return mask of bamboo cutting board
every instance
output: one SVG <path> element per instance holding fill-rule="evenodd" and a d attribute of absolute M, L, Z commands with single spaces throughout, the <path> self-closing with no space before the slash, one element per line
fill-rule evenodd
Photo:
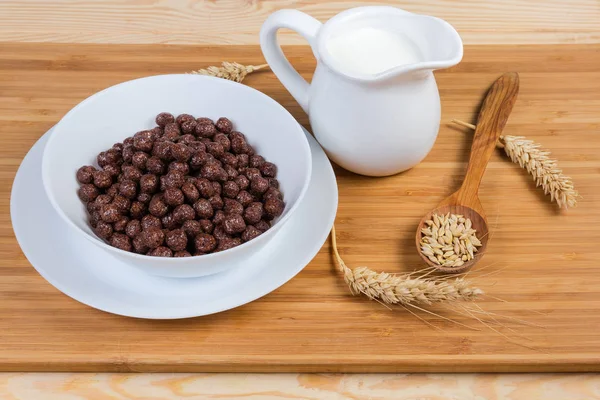
<path fill-rule="evenodd" d="M 22 254 L 12 232 L 9 215 L 10 186 L 20 162 L 32 144 L 72 107 L 94 92 L 122 81 L 153 74 L 185 72 L 227 60 L 257 64 L 264 61 L 257 46 L 196 47 L 170 46 L 17 44 L 0 43 L 0 338 L 0 371 L 270 371 L 410 372 L 425 371 L 600 371 L 600 226 L 600 46 L 466 46 L 464 60 L 457 68 L 436 73 L 442 100 L 442 126 L 434 149 L 424 162 L 404 174 L 386 178 L 363 178 L 336 168 L 341 198 L 336 222 L 341 255 L 350 266 L 366 265 L 381 272 L 405 272 L 420 267 L 413 240 L 419 218 L 460 185 L 464 173 L 471 133 L 447 124 L 452 117 L 472 122 L 481 98 L 490 83 L 506 70 L 521 74 L 521 93 L 504 132 L 534 139 L 552 152 L 583 196 L 577 208 L 561 213 L 533 184 L 530 177 L 498 151 L 493 156 L 479 192 L 489 220 L 492 237 L 484 260 L 470 273 L 474 283 L 491 295 L 478 303 L 482 309 L 508 318 L 491 330 L 472 319 L 440 307 L 435 312 L 478 329 L 473 330 L 421 312 L 418 318 L 401 308 L 389 310 L 379 304 L 351 295 L 333 267 L 329 243 L 296 278 L 267 296 L 243 307 L 209 317 L 172 321 L 146 321 L 115 316 L 91 309 L 61 294 L 38 275 Z M 270 72 L 248 76 L 246 83 L 277 99 L 306 126 L 307 117 Z M 307 47 L 286 48 L 292 63 L 308 78 L 315 64 Z M 523 319 L 536 326 L 520 325 L 510 318 Z"/>

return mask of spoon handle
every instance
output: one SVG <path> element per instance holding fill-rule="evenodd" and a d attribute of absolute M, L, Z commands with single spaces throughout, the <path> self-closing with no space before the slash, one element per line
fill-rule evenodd
<path fill-rule="evenodd" d="M 502 131 L 511 112 L 519 91 L 519 75 L 515 73 L 505 73 L 495 81 L 488 91 L 481 107 L 471 149 L 470 157 L 465 178 L 462 185 L 457 194 L 459 204 L 470 205 L 479 203 L 477 195 L 480 184 L 487 165 Z"/>

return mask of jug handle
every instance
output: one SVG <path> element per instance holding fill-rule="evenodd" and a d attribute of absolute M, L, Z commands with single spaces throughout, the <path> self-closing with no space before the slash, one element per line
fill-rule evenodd
<path fill-rule="evenodd" d="M 260 33 L 260 43 L 263 54 L 272 71 L 308 115 L 309 89 L 310 85 L 294 68 L 285 56 L 277 40 L 276 34 L 279 29 L 286 28 L 296 31 L 307 40 L 313 51 L 313 53 L 318 60 L 316 49 L 316 37 L 319 30 L 322 25 L 318 20 L 302 12 L 295 10 L 286 9 L 277 11 L 269 16 L 262 26 Z"/>

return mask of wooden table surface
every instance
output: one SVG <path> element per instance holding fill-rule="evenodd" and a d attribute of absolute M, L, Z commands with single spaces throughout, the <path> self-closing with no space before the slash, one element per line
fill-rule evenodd
<path fill-rule="evenodd" d="M 405 398 L 579 398 L 600 398 L 600 384 L 597 375 L 538 374 L 534 375 L 216 375 L 201 374 L 191 375 L 158 374 L 154 375 L 90 374 L 2 374 L 0 378 L 0 396 L 10 398 L 50 398 L 50 393 L 61 399 L 68 394 L 76 398 L 132 398 L 152 395 L 161 398 L 249 397 L 262 398 L 386 398 L 401 395 Z M 128 43 L 255 44 L 261 21 L 273 10 L 284 7 L 297 8 L 309 12 L 323 21 L 340 10 L 362 3 L 341 1 L 267 2 L 225 1 L 221 2 L 180 2 L 169 0 L 158 3 L 136 1 L 116 2 L 65 1 L 57 3 L 34 1 L 0 3 L 0 48 L 3 42 L 68 42 Z M 596 0 L 558 1 L 464 1 L 459 8 L 454 2 L 427 0 L 414 5 L 389 2 L 412 11 L 434 14 L 444 18 L 455 25 L 467 43 L 600 43 L 600 5 Z M 578 124 L 583 116 L 575 112 L 554 116 Z M 50 109 L 36 117 L 44 121 L 56 121 L 60 116 Z M 560 105 L 577 106 L 565 93 L 565 98 L 547 106 L 552 109 Z M 8 102 L 2 106 L 3 111 L 19 112 L 18 103 Z M 303 44 L 295 35 L 284 35 L 284 43 Z M 348 257 L 357 262 L 362 261 L 359 254 L 346 248 Z M 390 267 L 378 257 L 378 266 Z M 2 214 L 2 222 L 7 224 L 9 216 Z M 7 199 L 2 198 L 3 210 L 7 209 Z M 589 122 L 590 114 L 585 114 L 582 119 Z"/>

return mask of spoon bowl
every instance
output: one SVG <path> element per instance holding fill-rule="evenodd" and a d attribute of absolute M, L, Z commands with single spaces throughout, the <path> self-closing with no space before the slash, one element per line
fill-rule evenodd
<path fill-rule="evenodd" d="M 415 237 L 415 243 L 421 258 L 428 266 L 436 269 L 440 272 L 456 274 L 468 271 L 486 251 L 489 235 L 488 225 L 486 219 L 479 213 L 473 209 L 463 205 L 456 204 L 454 205 L 442 205 L 426 214 L 420 222 L 418 226 L 417 233 Z M 472 228 L 476 230 L 475 236 L 481 241 L 481 246 L 477 248 L 477 253 L 474 254 L 474 258 L 465 262 L 461 267 L 445 267 L 432 262 L 428 257 L 421 253 L 420 248 L 421 246 L 420 241 L 423 236 L 421 230 L 427 227 L 426 221 L 431 220 L 434 214 L 441 215 L 449 214 L 447 213 L 460 215 L 471 220 L 472 224 Z"/>

